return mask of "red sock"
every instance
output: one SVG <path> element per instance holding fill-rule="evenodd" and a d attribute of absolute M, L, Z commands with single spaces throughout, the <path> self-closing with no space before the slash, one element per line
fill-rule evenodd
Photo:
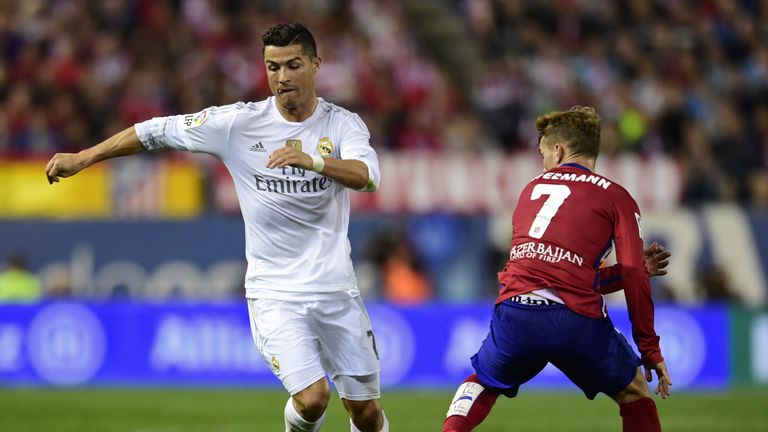
<path fill-rule="evenodd" d="M 638 400 L 620 405 L 620 415 L 622 416 L 623 432 L 660 432 L 662 431 L 656 406 L 652 399 L 646 397 Z"/>
<path fill-rule="evenodd" d="M 486 418 L 498 397 L 498 393 L 483 389 L 481 393 L 476 396 L 466 416 L 462 415 L 452 415 L 445 420 L 443 427 L 443 432 L 469 432 L 482 422 Z M 479 383 L 476 374 L 471 374 L 464 382 Z"/>

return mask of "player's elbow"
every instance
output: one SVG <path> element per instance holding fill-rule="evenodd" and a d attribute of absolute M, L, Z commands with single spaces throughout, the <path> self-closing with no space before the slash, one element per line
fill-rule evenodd
<path fill-rule="evenodd" d="M 378 188 L 378 184 L 371 179 L 372 178 L 367 178 L 366 180 L 365 178 L 365 183 L 359 188 L 357 188 L 358 191 L 363 192 L 375 192 Z"/>
<path fill-rule="evenodd" d="M 378 188 L 380 179 L 380 175 L 378 170 L 372 169 L 367 163 L 363 162 L 364 169 L 360 177 L 361 181 L 359 187 L 355 188 L 361 192 L 375 192 Z"/>

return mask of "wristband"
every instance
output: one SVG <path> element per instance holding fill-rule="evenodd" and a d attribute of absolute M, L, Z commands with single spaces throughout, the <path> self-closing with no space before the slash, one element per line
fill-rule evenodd
<path fill-rule="evenodd" d="M 317 173 L 321 173 L 324 168 L 325 164 L 325 162 L 323 158 L 319 156 L 315 155 L 311 155 L 312 161 L 312 171 L 316 172 Z"/>

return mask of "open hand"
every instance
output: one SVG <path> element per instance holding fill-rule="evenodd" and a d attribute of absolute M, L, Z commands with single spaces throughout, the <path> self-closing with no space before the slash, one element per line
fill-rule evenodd
<path fill-rule="evenodd" d="M 653 242 L 650 246 L 643 250 L 646 267 L 650 276 L 662 276 L 667 274 L 667 270 L 664 269 L 669 265 L 669 258 L 672 256 L 670 252 L 656 242 Z"/>
<path fill-rule="evenodd" d="M 669 388 L 672 384 L 665 362 L 661 361 L 650 368 L 645 365 L 645 377 L 648 383 L 652 381 L 652 371 L 656 371 L 658 379 L 658 384 L 655 393 L 665 399 L 671 394 Z"/>

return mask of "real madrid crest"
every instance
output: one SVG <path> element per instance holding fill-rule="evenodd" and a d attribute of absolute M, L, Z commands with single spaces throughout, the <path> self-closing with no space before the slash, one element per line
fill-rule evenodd
<path fill-rule="evenodd" d="M 318 154 L 322 157 L 327 157 L 331 155 L 334 151 L 334 145 L 332 141 L 327 137 L 323 137 L 318 143 L 317 148 Z"/>
<path fill-rule="evenodd" d="M 271 365 L 273 369 L 275 372 L 279 372 L 280 368 L 280 364 L 278 360 L 273 356 L 271 360 Z"/>

